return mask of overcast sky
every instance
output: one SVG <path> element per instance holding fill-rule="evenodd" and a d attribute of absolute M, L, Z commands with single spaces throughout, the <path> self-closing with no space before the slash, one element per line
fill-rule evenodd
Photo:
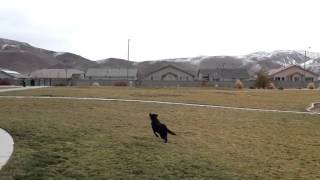
<path fill-rule="evenodd" d="M 314 0 L 99 0 L 0 0 L 0 37 L 26 42 L 35 46 L 57 51 L 69 51 L 93 60 L 104 59 L 110 57 L 127 58 L 127 38 L 131 39 L 131 48 L 130 59 L 137 61 L 181 57 L 188 57 L 204 55 L 241 55 L 257 51 L 269 51 L 281 49 L 303 50 L 311 46 L 313 51 L 320 51 L 320 25 L 319 14 L 320 0 Z"/>

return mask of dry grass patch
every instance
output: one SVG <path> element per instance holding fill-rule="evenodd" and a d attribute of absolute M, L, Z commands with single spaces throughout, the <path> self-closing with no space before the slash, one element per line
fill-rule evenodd
<path fill-rule="evenodd" d="M 319 116 L 233 111 L 150 104 L 115 102 L 78 101 L 56 100 L 10 100 L 1 99 L 0 120 L 0 126 L 9 131 L 15 139 L 16 150 L 8 165 L 4 167 L 0 174 L 20 175 L 24 179 L 48 179 L 52 178 L 63 179 L 157 179 L 289 179 L 319 179 L 320 157 L 319 147 L 320 131 Z M 164 144 L 152 134 L 148 112 L 156 112 L 160 114 L 160 119 L 170 127 L 179 136 L 169 136 L 169 144 Z"/>
<path fill-rule="evenodd" d="M 290 110 L 305 111 L 305 109 L 311 102 L 320 101 L 320 90 L 286 90 L 282 91 L 276 90 L 248 90 L 244 91 L 221 90 L 217 90 L 210 88 L 140 88 L 118 87 L 58 87 L 56 88 L 51 88 L 39 89 L 17 92 L 0 93 L 0 95 L 22 95 L 45 96 L 64 96 L 87 97 L 123 98 L 134 99 L 167 101 L 180 102 L 194 103 L 219 105 L 239 107 L 260 108 L 271 109 Z"/>

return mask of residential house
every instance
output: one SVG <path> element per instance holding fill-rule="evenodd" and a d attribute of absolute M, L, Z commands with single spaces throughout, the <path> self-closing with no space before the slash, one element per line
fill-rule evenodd
<path fill-rule="evenodd" d="M 0 79 L 4 80 L 15 79 L 21 79 L 26 77 L 18 72 L 10 70 L 5 69 L 1 69 L 0 67 Z"/>
<path fill-rule="evenodd" d="M 285 67 L 278 69 L 272 70 L 269 72 L 269 76 L 276 82 L 312 82 L 317 81 L 319 76 L 318 74 L 306 69 L 305 69 L 298 65 L 293 65 Z"/>
<path fill-rule="evenodd" d="M 90 79 L 91 80 L 95 79 L 106 80 L 137 80 L 137 69 L 135 68 L 89 68 L 86 73 L 86 79 Z"/>
<path fill-rule="evenodd" d="M 184 70 L 172 65 L 168 65 L 163 67 L 162 67 L 155 70 L 146 74 L 144 77 L 144 80 L 157 81 L 192 81 L 195 79 L 195 75 L 191 72 Z"/>
<path fill-rule="evenodd" d="M 38 79 L 84 79 L 85 72 L 84 74 L 84 72 L 77 69 L 40 69 L 42 70 L 37 70 L 30 73 L 29 77 L 31 78 Z"/>
<path fill-rule="evenodd" d="M 72 79 L 84 79 L 85 74 L 84 72 L 77 69 L 69 69 L 65 68 L 67 69 L 43 69 L 34 71 L 29 74 L 30 85 L 32 86 L 37 85 L 49 85 L 47 86 L 56 85 L 65 85 L 69 84 Z"/>
<path fill-rule="evenodd" d="M 216 68 L 212 69 L 208 69 L 202 68 L 204 69 L 199 69 L 198 74 L 198 76 L 199 80 L 210 81 L 217 81 L 215 82 L 222 81 L 234 81 L 238 79 L 241 80 L 249 80 L 250 77 L 247 70 L 245 69 L 240 68 L 236 69 L 220 69 Z"/>

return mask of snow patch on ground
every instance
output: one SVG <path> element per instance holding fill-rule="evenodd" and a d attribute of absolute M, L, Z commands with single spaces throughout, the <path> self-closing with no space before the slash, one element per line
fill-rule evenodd
<path fill-rule="evenodd" d="M 53 54 L 55 58 L 56 57 L 64 54 L 67 52 L 57 52 Z"/>
<path fill-rule="evenodd" d="M 4 50 L 8 48 L 8 47 L 13 48 L 20 48 L 16 45 L 4 44 L 1 48 L 1 50 Z"/>

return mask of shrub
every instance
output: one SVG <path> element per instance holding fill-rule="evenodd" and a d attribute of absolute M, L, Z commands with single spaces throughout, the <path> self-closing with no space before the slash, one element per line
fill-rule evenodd
<path fill-rule="evenodd" d="M 316 88 L 314 83 L 308 83 L 307 88 L 310 89 L 315 89 Z"/>
<path fill-rule="evenodd" d="M 284 90 L 284 88 L 282 87 L 277 88 L 280 90 Z"/>
<path fill-rule="evenodd" d="M 99 86 L 101 85 L 97 82 L 93 82 L 92 85 L 93 86 Z"/>
<path fill-rule="evenodd" d="M 270 81 L 269 77 L 266 72 L 262 71 L 261 70 L 258 74 L 257 72 L 256 86 L 257 88 L 261 88 L 265 89 L 268 85 Z"/>
<path fill-rule="evenodd" d="M 113 85 L 116 86 L 128 86 L 128 83 L 124 81 L 117 81 L 119 82 L 114 82 Z"/>
<path fill-rule="evenodd" d="M 234 87 L 238 89 L 243 89 L 244 87 L 243 82 L 242 84 L 241 80 L 237 79 L 235 82 Z"/>
<path fill-rule="evenodd" d="M 268 83 L 267 89 L 276 89 L 276 87 L 274 83 L 273 82 L 269 82 L 271 83 Z"/>

